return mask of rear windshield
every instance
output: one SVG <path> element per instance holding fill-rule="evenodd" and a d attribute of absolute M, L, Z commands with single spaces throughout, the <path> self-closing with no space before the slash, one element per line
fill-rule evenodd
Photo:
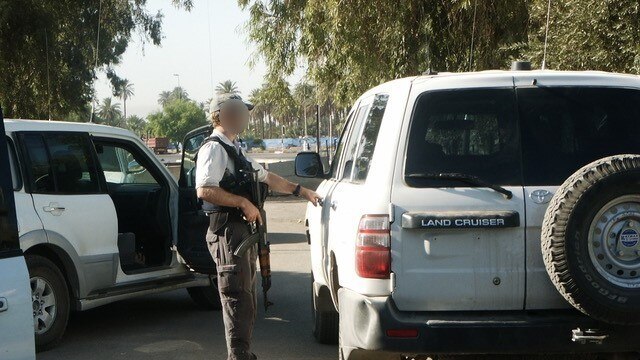
<path fill-rule="evenodd" d="M 610 155 L 630 153 L 640 154 L 640 91 L 631 89 L 583 87 L 551 88 L 538 87 L 517 89 L 522 131 L 524 181 L 528 185 L 559 185 L 578 169 L 591 162 Z"/>
<path fill-rule="evenodd" d="M 424 93 L 417 100 L 412 119 L 406 158 L 405 175 L 416 174 L 461 173 L 475 176 L 492 183 L 503 185 L 512 185 L 521 184 L 521 171 L 514 101 L 514 93 L 512 89 L 472 89 L 431 92 Z M 418 187 L 445 187 L 470 186 L 461 182 L 412 178 L 406 177 L 406 181 L 409 186 Z"/>

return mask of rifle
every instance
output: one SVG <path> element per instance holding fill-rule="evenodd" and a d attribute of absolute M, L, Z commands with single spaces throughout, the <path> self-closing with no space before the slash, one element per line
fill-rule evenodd
<path fill-rule="evenodd" d="M 266 228 L 264 224 L 260 224 L 256 221 L 249 223 L 251 235 L 244 239 L 237 247 L 234 251 L 234 255 L 239 256 L 243 254 L 252 246 L 257 242 L 258 244 L 258 256 L 259 260 L 265 311 L 267 311 L 269 306 L 274 304 L 268 300 L 267 293 L 271 287 L 270 251 L 270 244 L 266 238 Z M 261 186 L 258 180 L 258 169 L 250 171 L 253 178 L 252 185 L 252 196 L 264 222 L 266 222 L 266 215 L 263 208 L 263 199 L 261 191 Z"/>

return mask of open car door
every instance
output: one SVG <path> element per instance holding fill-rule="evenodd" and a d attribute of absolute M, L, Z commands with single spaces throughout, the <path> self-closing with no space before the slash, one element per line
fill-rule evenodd
<path fill-rule="evenodd" d="M 8 148 L 6 142 L 2 110 L 0 107 L 0 273 L 2 277 L 0 285 L 0 358 L 10 360 L 35 359 L 34 318 L 31 313 L 36 310 L 36 304 L 32 302 L 31 290 L 29 286 L 29 275 L 25 261 L 19 242 L 13 190 L 17 180 L 12 179 L 12 171 L 10 167 Z"/>
<path fill-rule="evenodd" d="M 196 272 L 207 274 L 216 274 L 215 264 L 209 252 L 206 242 L 206 234 L 209 224 L 209 218 L 202 210 L 202 201 L 197 198 L 195 185 L 196 157 L 199 149 L 203 142 L 212 132 L 212 126 L 208 125 L 194 130 L 188 133 L 183 141 L 182 160 L 179 182 L 179 200 L 178 251 L 189 267 Z"/>

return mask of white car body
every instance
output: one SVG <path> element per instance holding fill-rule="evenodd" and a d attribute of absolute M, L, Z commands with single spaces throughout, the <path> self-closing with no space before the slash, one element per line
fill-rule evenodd
<path fill-rule="evenodd" d="M 70 286 L 73 295 L 71 307 L 76 310 L 85 310 L 115 301 L 142 295 L 181 288 L 210 286 L 211 282 L 209 276 L 197 274 L 188 267 L 177 251 L 179 221 L 179 188 L 175 179 L 148 147 L 135 134 L 123 129 L 94 124 L 27 120 L 6 120 L 5 131 L 15 155 L 12 162 L 12 172 L 17 185 L 14 191 L 21 249 L 26 255 L 33 254 L 47 257 L 60 267 Z M 28 176 L 25 151 L 21 144 L 21 135 L 32 134 L 75 134 L 89 137 L 93 149 L 97 142 L 104 141 L 129 147 L 131 151 L 144 159 L 147 165 L 145 169 L 159 181 L 158 187 L 166 194 L 166 210 L 167 228 L 171 228 L 165 251 L 167 257 L 161 265 L 148 266 L 139 271 L 124 271 L 121 262 L 119 246 L 119 218 L 109 189 L 102 189 L 100 193 L 82 194 L 39 193 L 27 190 Z M 126 182 L 126 165 L 118 158 L 122 171 L 104 171 L 105 184 Z M 120 199 L 127 198 L 126 192 Z M 97 157 L 92 161 L 99 163 Z"/>
<path fill-rule="evenodd" d="M 552 284 L 543 264 L 540 241 L 541 224 L 549 200 L 560 184 L 545 186 L 503 186 L 514 194 L 510 200 L 488 188 L 465 186 L 450 188 L 419 188 L 408 186 L 404 178 L 410 127 L 415 104 L 421 95 L 442 90 L 454 90 L 497 88 L 514 89 L 524 87 L 607 87 L 640 90 L 639 76 L 592 72 L 528 71 L 487 71 L 478 73 L 442 74 L 400 79 L 383 84 L 364 93 L 353 105 L 350 117 L 355 117 L 359 108 L 368 109 L 375 95 L 385 94 L 389 96 L 365 182 L 353 180 L 353 175 L 344 179 L 341 173 L 346 165 L 338 152 L 334 157 L 342 162 L 331 165 L 333 170 L 315 191 L 325 200 L 322 207 L 308 206 L 306 214 L 311 248 L 312 273 L 316 297 L 327 290 L 340 314 L 341 340 L 346 359 L 350 350 L 389 350 L 377 332 L 364 334 L 362 329 L 379 329 L 386 315 L 376 314 L 375 307 L 365 304 L 389 302 L 398 314 L 450 314 L 479 311 L 496 313 L 513 311 L 560 310 L 571 309 Z M 356 240 L 360 219 L 366 215 L 387 215 L 390 221 L 391 274 L 388 279 L 363 278 L 356 272 Z M 449 229 L 411 230 L 403 228 L 403 215 L 430 211 L 471 212 L 494 211 L 513 211 L 518 213 L 520 226 L 505 229 L 453 230 Z M 367 312 L 369 316 L 360 321 L 374 324 L 357 331 L 343 325 L 358 321 Z M 344 311 L 341 293 L 361 299 L 359 305 L 348 306 Z M 546 202 L 533 201 L 538 190 L 545 191 Z M 361 139 L 364 129 L 360 129 L 354 136 Z M 362 358 L 374 358 L 368 353 Z"/>

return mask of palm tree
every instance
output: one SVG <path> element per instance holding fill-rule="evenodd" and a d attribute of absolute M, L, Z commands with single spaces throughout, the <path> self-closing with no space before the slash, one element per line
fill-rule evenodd
<path fill-rule="evenodd" d="M 173 100 L 177 99 L 184 100 L 188 100 L 189 98 L 188 94 L 184 88 L 180 87 L 175 87 L 171 92 L 170 99 Z"/>
<path fill-rule="evenodd" d="M 158 103 L 159 104 L 164 107 L 169 101 L 171 98 L 172 93 L 169 91 L 164 91 L 159 94 Z"/>
<path fill-rule="evenodd" d="M 128 79 L 124 79 L 121 83 L 119 87 L 116 91 L 116 96 L 118 96 L 123 100 L 124 116 L 125 120 L 127 117 L 127 100 L 131 98 L 134 94 L 134 88 L 133 83 L 130 83 Z"/>
<path fill-rule="evenodd" d="M 217 95 L 223 95 L 227 94 L 234 95 L 239 93 L 239 91 L 236 85 L 236 83 L 230 80 L 225 80 L 227 81 L 222 82 L 217 85 L 216 90 L 215 90 Z"/>
<path fill-rule="evenodd" d="M 104 98 L 102 104 L 100 105 L 97 113 L 102 119 L 105 124 L 113 126 L 120 126 L 120 121 L 122 117 L 122 114 L 120 110 L 120 104 L 116 104 L 112 103 L 112 98 Z"/>

